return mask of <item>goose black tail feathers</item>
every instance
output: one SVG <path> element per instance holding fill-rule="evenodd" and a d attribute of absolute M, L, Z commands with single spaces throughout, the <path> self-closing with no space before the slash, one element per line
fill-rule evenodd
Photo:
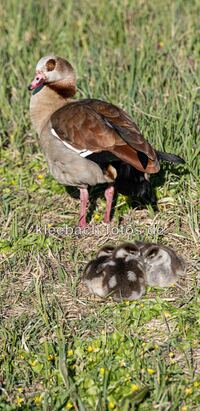
<path fill-rule="evenodd" d="M 163 160 L 169 162 L 180 164 L 183 163 L 181 164 L 185 163 L 185 160 L 181 158 L 181 157 L 174 154 L 158 151 L 156 151 L 157 156 L 159 160 Z"/>
<path fill-rule="evenodd" d="M 124 195 L 127 195 L 133 198 L 138 200 L 144 204 L 149 204 L 156 205 L 157 201 L 154 189 L 151 184 L 150 178 L 144 173 L 137 170 L 133 167 L 125 163 L 121 162 L 117 167 L 117 172 L 116 187 L 118 192 Z"/>

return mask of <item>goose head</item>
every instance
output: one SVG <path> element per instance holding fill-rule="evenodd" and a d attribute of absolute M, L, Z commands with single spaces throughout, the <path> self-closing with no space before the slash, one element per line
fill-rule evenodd
<path fill-rule="evenodd" d="M 76 78 L 74 70 L 70 63 L 66 60 L 60 57 L 52 55 L 47 55 L 49 56 L 42 57 L 38 62 L 36 66 L 35 76 L 33 80 L 28 87 L 29 90 L 37 89 L 45 85 L 53 89 L 59 93 L 62 90 L 68 90 L 68 96 L 73 96 L 76 91 Z"/>
<path fill-rule="evenodd" d="M 97 258 L 106 257 L 104 258 L 108 257 L 112 257 L 111 256 L 114 251 L 114 247 L 110 245 L 106 245 L 100 249 L 97 254 Z"/>
<path fill-rule="evenodd" d="M 165 267 L 169 267 L 171 263 L 171 258 L 169 252 L 168 252 L 164 249 L 162 247 L 156 246 L 152 246 L 148 248 L 146 252 L 144 252 L 144 259 L 147 264 L 152 267 L 158 267 L 162 266 Z"/>

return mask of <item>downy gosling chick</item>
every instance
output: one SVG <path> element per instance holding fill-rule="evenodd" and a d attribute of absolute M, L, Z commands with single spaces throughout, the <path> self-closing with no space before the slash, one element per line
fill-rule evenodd
<path fill-rule="evenodd" d="M 103 283 L 104 277 L 104 273 L 103 271 L 106 264 L 110 259 L 114 250 L 114 247 L 110 245 L 106 245 L 100 249 L 95 258 L 90 261 L 86 266 L 84 270 L 82 280 L 84 284 L 88 287 L 89 291 L 91 294 L 95 294 L 103 298 L 107 296 L 108 292 L 107 288 Z"/>
<path fill-rule="evenodd" d="M 174 285 L 177 281 L 179 277 L 185 274 L 186 268 L 186 264 L 182 257 L 177 256 L 175 252 L 172 248 L 159 244 L 150 243 L 136 242 L 136 244 L 140 251 L 145 263 L 146 269 L 146 281 L 147 285 L 152 286 L 156 286 L 165 287 Z"/>

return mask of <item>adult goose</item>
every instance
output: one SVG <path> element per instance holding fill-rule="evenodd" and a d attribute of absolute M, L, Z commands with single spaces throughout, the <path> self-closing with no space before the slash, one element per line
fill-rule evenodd
<path fill-rule="evenodd" d="M 125 177 L 124 182 L 129 181 L 132 174 L 135 182 L 135 192 L 143 194 L 149 190 L 148 174 L 160 171 L 160 159 L 179 163 L 183 161 L 179 156 L 160 152 L 156 150 L 144 139 L 137 126 L 125 111 L 118 107 L 107 102 L 95 99 L 88 99 L 76 100 L 72 99 L 76 92 L 76 76 L 73 68 L 69 62 L 62 58 L 53 55 L 49 55 L 40 59 L 36 67 L 35 77 L 28 89 L 33 91 L 30 101 L 30 112 L 32 123 L 39 136 L 39 140 L 48 164 L 51 174 L 62 184 L 69 186 L 77 186 L 80 190 L 80 199 L 81 203 L 79 224 L 81 228 L 86 226 L 86 215 L 88 200 L 88 186 L 104 183 L 108 183 L 105 193 L 106 203 L 105 222 L 109 223 L 114 191 L 114 187 L 117 175 L 123 172 Z"/>

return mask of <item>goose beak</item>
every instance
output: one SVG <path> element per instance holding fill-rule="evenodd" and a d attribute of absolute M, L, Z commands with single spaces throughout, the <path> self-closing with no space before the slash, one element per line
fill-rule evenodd
<path fill-rule="evenodd" d="M 34 79 L 30 84 L 28 87 L 28 90 L 33 90 L 37 88 L 43 84 L 44 84 L 45 79 L 44 78 L 43 73 L 36 73 L 36 75 Z"/>

